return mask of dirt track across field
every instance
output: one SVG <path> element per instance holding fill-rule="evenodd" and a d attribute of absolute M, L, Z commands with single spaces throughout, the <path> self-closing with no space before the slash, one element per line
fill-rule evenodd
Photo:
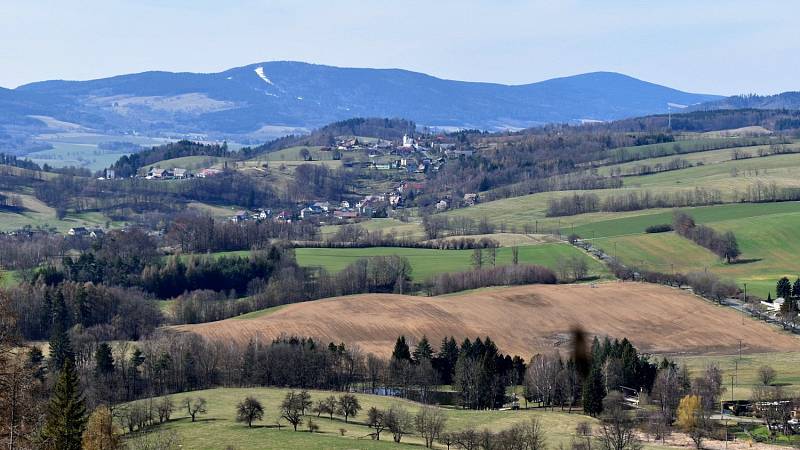
<path fill-rule="evenodd" d="M 290 305 L 260 317 L 249 319 L 233 319 L 203 324 L 175 326 L 173 330 L 194 332 L 208 338 L 246 342 L 253 337 L 266 342 L 282 334 L 313 337 L 325 342 L 342 342 L 359 345 L 363 350 L 385 356 L 389 355 L 398 336 L 403 334 L 413 342 L 425 334 L 437 347 L 443 336 L 455 336 L 459 342 L 467 337 L 490 336 L 503 352 L 525 357 L 558 349 L 567 353 L 570 331 L 577 325 L 593 335 L 630 339 L 641 351 L 668 354 L 732 354 L 739 351 L 739 339 L 742 339 L 742 351 L 747 353 L 800 350 L 800 340 L 764 323 L 745 318 L 732 309 L 715 305 L 682 290 L 652 284 L 609 282 L 595 285 L 535 285 L 487 289 L 439 297 L 369 294 L 332 298 Z"/>

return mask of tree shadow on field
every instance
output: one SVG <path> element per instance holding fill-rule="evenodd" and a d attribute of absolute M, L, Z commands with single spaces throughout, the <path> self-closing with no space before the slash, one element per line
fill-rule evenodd
<path fill-rule="evenodd" d="M 212 418 L 199 418 L 195 419 L 194 423 L 208 422 L 212 422 L 222 420 L 218 418 L 210 417 Z M 191 423 L 191 419 L 189 418 L 187 418 L 189 423 Z"/>
<path fill-rule="evenodd" d="M 741 259 L 738 259 L 729 263 L 731 265 L 746 264 L 758 262 L 763 260 L 763 258 L 745 258 Z"/>
<path fill-rule="evenodd" d="M 600 277 L 596 275 L 591 275 L 593 276 L 589 276 L 583 277 L 576 281 L 583 282 L 589 282 L 596 281 L 600 279 Z"/>

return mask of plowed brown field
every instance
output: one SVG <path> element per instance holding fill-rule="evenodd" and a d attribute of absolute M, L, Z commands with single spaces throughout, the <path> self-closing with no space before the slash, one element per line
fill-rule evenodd
<path fill-rule="evenodd" d="M 405 335 L 413 341 L 424 335 L 437 345 L 444 336 L 454 335 L 459 341 L 467 337 L 490 336 L 504 353 L 518 354 L 524 357 L 561 348 L 566 351 L 571 328 L 579 326 L 593 335 L 630 339 L 641 351 L 669 354 L 730 354 L 738 351 L 741 338 L 743 352 L 800 351 L 800 340 L 764 323 L 745 318 L 743 325 L 740 314 L 729 308 L 714 305 L 682 290 L 650 284 L 611 282 L 598 284 L 594 289 L 588 285 L 540 285 L 487 289 L 460 294 L 436 297 L 372 294 L 333 298 L 290 305 L 267 315 L 250 319 L 232 319 L 204 324 L 175 326 L 173 330 L 197 333 L 208 338 L 245 342 L 251 338 L 270 340 L 281 335 L 310 336 L 326 342 L 357 344 L 365 351 L 387 356 L 398 336 Z"/>

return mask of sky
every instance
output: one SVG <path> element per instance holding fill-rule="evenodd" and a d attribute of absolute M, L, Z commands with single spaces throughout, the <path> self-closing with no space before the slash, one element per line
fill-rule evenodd
<path fill-rule="evenodd" d="M 753 93 L 768 94 L 800 89 L 800 31 L 795 23 L 800 14 L 800 1 L 674 0 L 646 1 L 622 0 L 460 0 L 368 0 L 278 0 L 274 1 L 238 0 L 1 0 L 0 5 L 0 86 L 9 88 L 46 79 L 90 79 L 149 70 L 216 72 L 261 61 L 290 60 L 350 67 L 403 68 L 450 79 L 518 84 L 594 71 L 613 71 L 687 91 L 728 95 Z"/>

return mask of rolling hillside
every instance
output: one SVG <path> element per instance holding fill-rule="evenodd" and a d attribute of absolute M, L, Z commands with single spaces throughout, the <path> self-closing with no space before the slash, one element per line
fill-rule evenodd
<path fill-rule="evenodd" d="M 276 388 L 218 388 L 170 396 L 180 405 L 185 398 L 200 396 L 208 400 L 208 413 L 193 424 L 182 408 L 172 420 L 159 426 L 158 430 L 174 430 L 182 439 L 183 448 L 202 450 L 217 450 L 228 446 L 242 450 L 286 449 L 291 448 L 335 450 L 411 448 L 424 448 L 424 439 L 413 431 L 403 436 L 400 444 L 394 443 L 388 429 L 379 440 L 373 440 L 368 436 L 373 430 L 367 426 L 367 410 L 372 407 L 387 409 L 392 406 L 399 406 L 415 414 L 421 408 L 419 403 L 392 397 L 363 394 L 356 394 L 363 409 L 359 415 L 345 423 L 343 418 L 336 416 L 331 420 L 323 414 L 321 418 L 310 414 L 305 419 L 312 420 L 321 428 L 315 433 L 306 433 L 304 427 L 295 432 L 283 421 L 283 429 L 278 429 L 274 424 L 280 416 L 279 405 L 289 390 Z M 517 423 L 523 423 L 535 417 L 546 427 L 548 444 L 568 445 L 577 424 L 583 420 L 593 424 L 596 419 L 577 414 L 539 409 L 531 409 L 516 411 L 474 411 L 442 407 L 442 412 L 447 416 L 447 431 L 459 431 L 472 428 L 498 431 L 506 429 Z M 253 429 L 234 421 L 237 403 L 246 396 L 253 396 L 264 404 L 265 414 L 264 421 L 254 423 Z M 313 401 L 340 393 L 312 390 L 310 394 Z"/>
<path fill-rule="evenodd" d="M 290 305 L 267 314 L 248 319 L 231 319 L 203 324 L 171 327 L 174 331 L 193 332 L 212 339 L 244 342 L 252 338 L 270 340 L 282 334 L 316 337 L 324 342 L 346 342 L 359 345 L 365 351 L 388 356 L 398 335 L 405 335 L 417 340 L 424 334 L 433 342 L 439 342 L 443 337 L 453 335 L 459 340 L 490 335 L 502 351 L 528 357 L 538 352 L 567 351 L 570 332 L 577 325 L 595 335 L 627 338 L 645 352 L 692 354 L 725 354 L 737 350 L 740 337 L 746 352 L 793 351 L 800 341 L 760 322 L 744 320 L 733 310 L 715 306 L 681 290 L 655 285 L 632 283 L 601 283 L 594 288 L 588 285 L 538 285 L 482 290 L 438 297 L 424 297 L 383 294 L 348 296 Z"/>

